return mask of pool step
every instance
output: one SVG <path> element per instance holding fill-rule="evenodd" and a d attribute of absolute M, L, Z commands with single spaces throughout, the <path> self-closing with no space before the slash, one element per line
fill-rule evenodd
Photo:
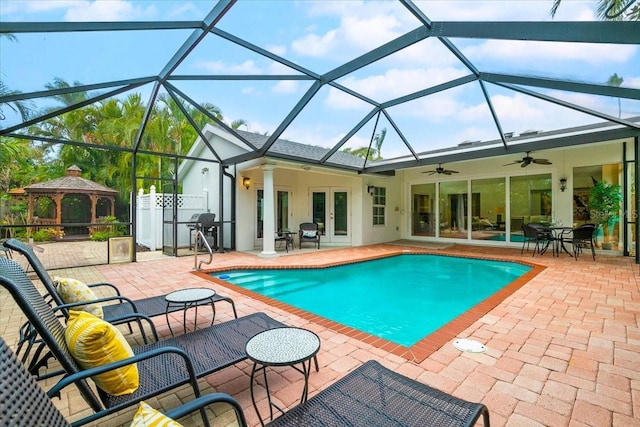
<path fill-rule="evenodd" d="M 233 273 L 231 278 L 227 279 L 231 282 L 246 289 L 259 293 L 266 296 L 273 297 L 293 292 L 305 288 L 318 285 L 319 283 L 315 281 L 302 281 L 294 279 L 272 278 L 267 277 L 263 274 L 257 276 L 253 274 L 249 273 L 244 274 L 240 273 Z"/>

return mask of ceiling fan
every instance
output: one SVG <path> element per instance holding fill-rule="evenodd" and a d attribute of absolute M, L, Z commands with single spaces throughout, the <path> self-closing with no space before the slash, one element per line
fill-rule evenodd
<path fill-rule="evenodd" d="M 460 172 L 453 170 L 445 169 L 439 164 L 437 168 L 433 170 L 427 171 L 422 172 L 422 173 L 426 173 L 430 175 L 436 174 L 442 174 L 449 175 Z"/>
<path fill-rule="evenodd" d="M 534 158 L 529 155 L 530 151 L 526 152 L 526 156 L 519 160 L 504 165 L 502 166 L 506 166 L 519 163 L 523 168 L 533 163 L 536 164 L 546 165 L 550 165 L 552 164 L 549 160 L 545 159 Z"/>

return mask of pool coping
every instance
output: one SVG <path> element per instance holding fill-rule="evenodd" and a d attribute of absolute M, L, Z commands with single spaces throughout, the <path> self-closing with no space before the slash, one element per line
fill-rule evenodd
<path fill-rule="evenodd" d="M 228 265 L 223 267 L 191 272 L 193 274 L 256 300 L 332 330 L 336 332 L 361 341 L 416 363 L 420 363 L 453 339 L 466 329 L 531 280 L 540 273 L 545 270 L 545 266 L 526 261 L 502 258 L 495 256 L 481 256 L 452 253 L 421 249 L 410 249 L 404 248 L 373 256 L 355 257 L 351 259 L 319 264 L 273 265 Z M 212 274 L 232 270 L 300 269 L 313 268 L 326 268 L 409 254 L 423 254 L 516 263 L 528 266 L 532 269 L 471 308 L 467 311 L 421 339 L 410 347 L 404 346 L 339 323 L 260 294 L 212 276 Z"/>

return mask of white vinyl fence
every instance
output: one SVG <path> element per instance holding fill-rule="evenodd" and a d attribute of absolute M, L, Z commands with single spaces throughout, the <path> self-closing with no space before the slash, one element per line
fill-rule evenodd
<path fill-rule="evenodd" d="M 144 190 L 140 189 L 137 196 L 136 229 L 137 234 L 136 243 L 146 247 L 153 251 L 162 248 L 163 226 L 163 210 L 170 216 L 173 206 L 173 198 L 171 194 L 155 193 L 155 186 L 151 186 L 149 193 L 144 194 Z M 178 213 L 177 221 L 187 223 L 192 215 L 206 212 L 206 204 L 207 196 L 206 192 L 200 195 L 194 194 L 181 194 L 177 195 Z M 186 224 L 177 224 L 178 238 L 177 247 L 188 247 L 190 231 Z M 170 227 L 166 228 L 170 233 Z"/>

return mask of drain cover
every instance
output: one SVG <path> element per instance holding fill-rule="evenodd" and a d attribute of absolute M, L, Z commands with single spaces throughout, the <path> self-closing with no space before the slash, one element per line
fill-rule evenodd
<path fill-rule="evenodd" d="M 458 339 L 454 341 L 454 346 L 459 350 L 465 352 L 477 353 L 481 353 L 486 351 L 486 347 L 484 345 L 477 341 L 469 339 Z"/>

